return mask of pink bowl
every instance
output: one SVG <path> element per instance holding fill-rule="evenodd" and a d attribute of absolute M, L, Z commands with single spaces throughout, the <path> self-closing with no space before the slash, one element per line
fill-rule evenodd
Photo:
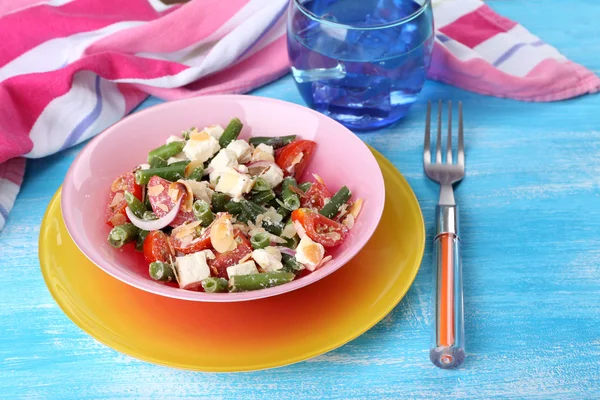
<path fill-rule="evenodd" d="M 254 96 L 233 95 L 199 97 L 164 103 L 128 116 L 92 140 L 79 154 L 68 171 L 62 190 L 61 206 L 67 229 L 79 249 L 94 263 L 110 275 L 134 287 L 163 296 L 194 301 L 227 302 L 250 300 L 272 296 L 300 288 L 325 277 L 344 265 L 362 249 L 374 232 L 383 212 L 385 193 L 383 177 L 377 162 L 368 148 L 357 136 L 337 122 L 308 108 L 282 101 Z M 104 216 L 111 184 L 116 177 L 142 163 L 150 150 L 161 145 L 170 134 L 176 135 L 192 126 L 202 127 L 214 124 L 225 126 L 232 117 L 239 117 L 245 125 L 240 137 L 259 136 L 277 136 L 295 134 L 302 138 L 317 141 L 318 147 L 305 174 L 318 173 L 333 191 L 346 184 L 351 190 L 354 198 L 365 199 L 363 209 L 353 229 L 343 244 L 329 252 L 334 259 L 313 273 L 284 285 L 252 292 L 212 294 L 184 290 L 153 281 L 148 275 L 148 267 L 141 254 L 130 247 L 115 250 L 106 242 L 110 227 L 105 223 Z"/>

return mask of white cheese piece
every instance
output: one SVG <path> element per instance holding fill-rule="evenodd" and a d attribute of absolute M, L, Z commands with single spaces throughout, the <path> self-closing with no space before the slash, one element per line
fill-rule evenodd
<path fill-rule="evenodd" d="M 284 237 L 288 238 L 292 238 L 297 235 L 297 233 L 294 225 L 292 221 L 290 220 L 286 225 L 283 230 L 281 236 Z"/>
<path fill-rule="evenodd" d="M 223 149 L 212 159 L 208 166 L 212 170 L 209 177 L 211 184 L 216 185 L 216 179 L 222 174 L 225 169 L 237 167 L 238 163 L 237 161 L 237 157 L 233 151 L 229 149 Z"/>
<path fill-rule="evenodd" d="M 255 149 L 252 155 L 251 160 L 254 161 L 274 161 L 274 150 L 272 146 L 267 145 L 263 143 L 260 143 Z"/>
<path fill-rule="evenodd" d="M 252 257 L 260 266 L 265 272 L 270 272 L 279 270 L 283 268 L 283 265 L 281 261 L 282 257 L 281 252 L 276 248 L 269 245 L 267 248 L 254 250 L 252 253 Z"/>
<path fill-rule="evenodd" d="M 255 274 L 259 272 L 254 262 L 251 260 L 243 263 L 227 267 L 227 273 L 229 278 L 236 275 L 244 275 Z"/>
<path fill-rule="evenodd" d="M 271 188 L 275 188 L 283 181 L 284 175 L 283 171 L 277 165 L 273 164 L 260 174 L 259 176 L 267 182 Z"/>
<path fill-rule="evenodd" d="M 148 164 L 141 164 L 137 167 L 142 170 L 150 169 L 150 165 Z"/>
<path fill-rule="evenodd" d="M 250 192 L 254 183 L 253 179 L 249 175 L 240 173 L 232 168 L 229 167 L 222 170 L 217 184 L 215 188 L 216 191 L 228 194 L 233 198 L 240 199 L 245 194 Z"/>
<path fill-rule="evenodd" d="M 167 159 L 167 164 L 171 164 L 177 162 L 183 161 L 187 161 L 188 159 L 185 153 L 181 152 L 182 153 L 179 153 L 174 156 Z"/>
<path fill-rule="evenodd" d="M 297 261 L 303 264 L 309 270 L 313 272 L 322 260 L 324 256 L 325 249 L 322 245 L 311 240 L 308 236 L 304 236 L 301 240 L 297 248 L 295 257 Z"/>
<path fill-rule="evenodd" d="M 239 139 L 231 142 L 226 148 L 227 149 L 233 151 L 235 154 L 239 163 L 246 163 L 250 161 L 252 153 L 252 149 L 249 143 L 244 140 Z"/>
<path fill-rule="evenodd" d="M 176 141 L 180 141 L 182 142 L 186 140 L 182 138 L 183 137 L 172 135 L 166 139 L 166 144 L 168 144 Z"/>
<path fill-rule="evenodd" d="M 237 158 L 234 152 L 228 149 L 222 149 L 212 160 L 207 167 L 212 169 L 209 176 L 210 183 L 214 186 L 217 182 L 217 178 L 221 176 L 224 171 L 228 168 L 236 168 L 238 165 Z"/>
<path fill-rule="evenodd" d="M 190 187 L 195 198 L 206 202 L 210 204 L 212 199 L 212 196 L 214 192 L 209 186 L 209 182 L 203 181 L 199 182 L 194 180 L 180 180 L 180 182 L 184 183 Z"/>
<path fill-rule="evenodd" d="M 205 250 L 199 252 L 176 258 L 175 262 L 180 288 L 186 289 L 193 288 L 197 288 L 202 280 L 210 277 L 210 269 L 207 262 L 207 259 L 213 259 L 215 254 L 210 250 Z"/>
<path fill-rule="evenodd" d="M 219 140 L 222 135 L 224 131 L 223 127 L 219 125 L 212 125 L 207 127 L 206 127 L 202 130 L 207 133 L 211 136 L 217 140 Z"/>
<path fill-rule="evenodd" d="M 278 224 L 283 220 L 283 216 L 281 214 L 277 213 L 276 209 L 274 207 L 270 207 L 267 211 L 267 212 L 263 214 L 263 218 L 262 220 L 270 224 Z"/>
<path fill-rule="evenodd" d="M 274 149 L 272 146 L 264 144 L 265 143 L 260 143 L 256 148 L 256 149 L 267 153 L 271 155 L 272 157 L 274 154 Z"/>
<path fill-rule="evenodd" d="M 195 161 L 205 162 L 220 150 L 220 148 L 218 140 L 208 134 L 201 134 L 189 139 L 183 149 L 183 151 L 190 160 Z"/>

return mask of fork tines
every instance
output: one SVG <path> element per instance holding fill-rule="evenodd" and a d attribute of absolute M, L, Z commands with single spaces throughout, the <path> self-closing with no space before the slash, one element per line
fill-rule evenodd
<path fill-rule="evenodd" d="M 461 166 L 465 165 L 463 128 L 463 123 L 462 102 L 458 101 L 458 137 L 457 164 Z M 431 101 L 428 101 L 427 108 L 424 144 L 424 164 L 431 164 L 431 141 L 430 137 L 431 125 Z M 435 164 L 442 164 L 442 101 L 438 100 L 437 136 L 436 141 Z M 446 148 L 446 158 L 445 162 L 448 164 L 453 164 L 452 133 L 452 102 L 448 100 L 448 128 Z"/>

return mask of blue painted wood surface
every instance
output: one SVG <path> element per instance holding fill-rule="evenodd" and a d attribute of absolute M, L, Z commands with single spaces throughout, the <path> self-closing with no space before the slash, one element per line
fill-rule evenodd
<path fill-rule="evenodd" d="M 391 160 L 411 183 L 423 209 L 429 239 L 422 268 L 407 296 L 381 323 L 351 343 L 315 359 L 275 370 L 240 374 L 205 374 L 180 371 L 147 364 L 118 353 L 87 336 L 64 315 L 49 295 L 39 270 L 37 243 L 40 223 L 46 207 L 81 146 L 44 159 L 30 161 L 21 194 L 0 237 L 0 399 L 109 399 L 234 398 L 243 399 L 350 398 L 600 398 L 600 96 L 596 95 L 550 104 L 532 104 L 481 96 L 429 81 L 410 115 L 396 127 L 360 136 Z M 466 118 L 467 176 L 457 191 L 462 220 L 467 359 L 461 369 L 447 372 L 433 367 L 428 359 L 431 291 L 431 236 L 437 188 L 423 177 L 421 161 L 424 102 L 428 99 L 463 100 Z M 600 74 L 599 1 L 503 1 L 489 2 L 495 10 L 518 21 L 572 59 Z M 289 76 L 258 90 L 254 94 L 302 103 Z M 160 101 L 149 99 L 142 108 Z"/>

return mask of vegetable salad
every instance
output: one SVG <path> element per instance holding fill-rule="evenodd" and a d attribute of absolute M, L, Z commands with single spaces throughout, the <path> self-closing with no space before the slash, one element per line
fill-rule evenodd
<path fill-rule="evenodd" d="M 345 185 L 333 194 L 319 175 L 306 182 L 299 182 L 317 146 L 314 141 L 298 139 L 295 135 L 276 137 L 252 137 L 247 141 L 238 138 L 243 126 L 239 119 L 233 118 L 225 128 L 215 124 L 200 130 L 193 128 L 182 132 L 181 136 L 170 136 L 163 145 L 149 152 L 147 162 L 119 177 L 112 183 L 106 213 L 106 221 L 112 228 L 107 240 L 113 247 L 120 248 L 129 243 L 143 253 L 152 279 L 177 285 L 183 289 L 213 293 L 257 290 L 283 284 L 311 273 L 332 259 L 326 251 L 342 243 L 352 228 L 362 206 L 362 200 L 351 201 L 351 192 Z"/>

